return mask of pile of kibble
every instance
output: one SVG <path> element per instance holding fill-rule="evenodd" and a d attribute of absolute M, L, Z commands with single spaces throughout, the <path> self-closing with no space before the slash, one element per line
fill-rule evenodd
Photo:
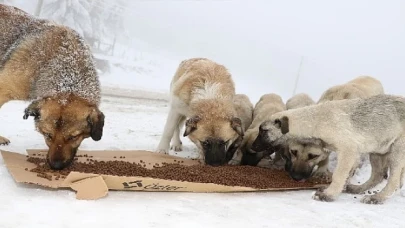
<path fill-rule="evenodd" d="M 181 165 L 179 160 L 173 164 L 163 163 L 162 165 L 154 164 L 152 169 L 145 168 L 146 163 L 142 160 L 138 163 L 133 163 L 125 161 L 98 161 L 88 157 L 86 162 L 79 162 L 76 160 L 68 167 L 59 171 L 51 169 L 44 158 L 28 157 L 28 161 L 37 165 L 37 167 L 27 171 L 36 172 L 38 176 L 51 180 L 55 179 L 64 178 L 72 171 L 87 173 L 121 176 L 135 176 L 156 178 L 161 179 L 182 181 L 202 183 L 211 183 L 232 186 L 252 187 L 257 189 L 280 188 L 311 187 L 318 184 L 326 184 L 327 182 L 321 179 L 314 179 L 304 182 L 297 182 L 291 179 L 285 171 L 279 170 L 268 169 L 250 166 L 232 166 L 228 165 L 215 167 L 204 165 L 197 165 L 187 166 Z"/>

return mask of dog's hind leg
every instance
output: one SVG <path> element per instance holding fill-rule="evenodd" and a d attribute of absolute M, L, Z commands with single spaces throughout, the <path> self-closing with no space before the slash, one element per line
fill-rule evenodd
<path fill-rule="evenodd" d="M 181 130 L 184 125 L 186 118 L 186 116 L 181 116 L 178 123 L 177 127 L 175 129 L 174 134 L 172 140 L 172 144 L 171 149 L 173 149 L 175 151 L 182 151 L 182 143 L 180 138 Z"/>
<path fill-rule="evenodd" d="M 182 115 L 175 111 L 173 107 L 171 107 L 167 118 L 163 133 L 157 149 L 157 152 L 167 154 L 169 150 L 170 146 L 170 142 L 176 129 L 182 116 Z"/>
<path fill-rule="evenodd" d="M 322 201 L 330 202 L 335 200 L 336 198 L 343 190 L 351 170 L 354 166 L 359 158 L 356 152 L 349 148 L 355 148 L 353 147 L 346 147 L 349 149 L 344 150 L 340 149 L 337 153 L 337 159 L 338 159 L 336 168 L 332 176 L 332 181 L 330 185 L 325 189 L 321 189 L 317 190 L 313 196 L 313 199 L 317 200 Z"/>
<path fill-rule="evenodd" d="M 395 191 L 399 189 L 402 175 L 402 172 L 404 168 L 405 154 L 403 151 L 405 148 L 405 138 L 403 137 L 395 141 L 390 152 L 388 152 L 388 159 L 390 174 L 388 178 L 387 184 L 380 192 L 376 194 L 363 197 L 361 201 L 362 203 L 371 204 L 382 204 L 388 198 L 395 193 Z"/>
<path fill-rule="evenodd" d="M 350 184 L 346 186 L 346 188 L 345 192 L 355 194 L 359 194 L 368 190 L 374 187 L 378 184 L 382 182 L 384 178 L 385 170 L 388 168 L 387 163 L 387 156 L 386 154 L 382 155 L 378 154 L 370 154 L 370 162 L 372 169 L 371 175 L 369 179 L 364 183 L 360 185 L 356 185 Z"/>

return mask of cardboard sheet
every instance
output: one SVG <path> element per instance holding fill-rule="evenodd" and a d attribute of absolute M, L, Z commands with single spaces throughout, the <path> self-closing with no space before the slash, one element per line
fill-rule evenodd
<path fill-rule="evenodd" d="M 16 182 L 32 184 L 52 188 L 69 188 L 75 190 L 77 199 L 97 199 L 107 196 L 109 190 L 147 191 L 184 192 L 241 192 L 264 191 L 296 190 L 305 189 L 314 189 L 323 185 L 318 185 L 311 187 L 307 187 L 264 189 L 256 189 L 248 187 L 217 185 L 212 183 L 200 183 L 150 178 L 133 176 L 129 177 L 123 176 L 104 175 L 78 172 L 71 172 L 65 179 L 53 180 L 52 181 L 37 176 L 37 173 L 26 171 L 37 166 L 27 161 L 27 156 L 22 154 L 1 150 L 4 161 L 11 175 Z M 171 163 L 175 163 L 182 160 L 182 165 L 192 165 L 199 164 L 199 161 L 146 151 L 90 151 L 82 150 L 77 152 L 77 156 L 84 155 L 92 156 L 92 159 L 101 161 L 120 160 L 139 163 L 142 159 L 146 164 L 146 168 L 152 168 L 153 164 Z M 27 150 L 27 155 L 46 158 L 46 150 Z M 85 161 L 88 157 L 78 157 L 78 161 Z"/>

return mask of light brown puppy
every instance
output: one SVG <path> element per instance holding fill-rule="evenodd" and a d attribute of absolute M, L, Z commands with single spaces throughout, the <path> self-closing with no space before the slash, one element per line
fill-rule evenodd
<path fill-rule="evenodd" d="M 199 148 L 200 158 L 204 159 L 205 163 L 211 165 L 220 165 L 225 164 L 234 156 L 226 152 L 234 141 L 244 134 L 242 123 L 235 109 L 233 100 L 235 95 L 234 83 L 228 70 L 223 66 L 208 59 L 202 58 L 193 58 L 181 62 L 171 82 L 171 101 L 169 113 L 167 118 L 162 137 L 156 151 L 167 154 L 172 140 L 172 148 L 177 151 L 181 150 L 180 130 L 186 118 L 188 118 L 183 136 L 188 136 L 191 141 Z"/>
<path fill-rule="evenodd" d="M 0 5 L 0 107 L 7 102 L 13 100 L 33 101 L 25 111 L 24 119 L 34 115 L 36 129 L 43 135 L 49 148 L 47 159 L 52 169 L 62 169 L 71 163 L 83 139 L 90 137 L 97 141 L 101 139 L 104 125 L 104 114 L 99 110 L 100 96 L 100 85 L 91 53 L 89 48 L 78 33 L 67 27 L 55 24 L 49 21 L 35 18 L 21 10 L 11 6 Z M 0 144 L 8 144 L 10 141 L 4 137 L 0 137 Z"/>
<path fill-rule="evenodd" d="M 257 102 L 253 111 L 253 120 L 251 125 L 246 131 L 240 147 L 237 152 L 238 156 L 234 157 L 235 158 L 228 163 L 234 165 L 240 165 L 238 164 L 246 165 L 247 163 L 251 163 L 248 165 L 258 165 L 266 167 L 270 166 L 268 165 L 269 161 L 266 159 L 262 159 L 259 157 L 252 156 L 258 159 L 252 163 L 247 159 L 251 154 L 255 154 L 263 151 L 252 151 L 251 146 L 253 142 L 256 138 L 258 134 L 260 124 L 270 118 L 271 115 L 278 112 L 286 110 L 285 104 L 283 102 L 281 97 L 276 94 L 270 93 L 262 96 L 258 102 Z M 267 154 L 273 153 L 275 151 L 268 151 Z M 244 160 L 242 156 L 247 156 Z M 259 161 L 264 160 L 261 162 Z"/>

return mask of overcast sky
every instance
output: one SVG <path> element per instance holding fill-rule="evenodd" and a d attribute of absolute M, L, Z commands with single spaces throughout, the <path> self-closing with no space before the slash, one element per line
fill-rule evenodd
<path fill-rule="evenodd" d="M 293 94 L 294 82 L 302 55 L 304 58 L 297 92 L 307 92 L 317 100 L 322 92 L 331 86 L 345 82 L 359 75 L 371 75 L 382 81 L 387 93 L 405 95 L 405 10 L 405 0 L 399 0 L 304 0 L 262 0 L 207 0 L 203 1 L 187 0 L 143 0 L 141 1 L 128 1 L 130 5 L 126 18 L 126 28 L 132 36 L 147 43 L 156 50 L 165 51 L 179 60 L 192 57 L 207 57 L 227 66 L 232 73 L 239 93 L 246 93 L 255 100 L 264 93 L 275 92 L 287 99 Z M 165 77 L 171 78 L 174 72 L 169 72 Z M 28 7 L 29 3 L 24 3 L 22 7 Z M 29 1 L 32 6 L 35 1 Z"/>
<path fill-rule="evenodd" d="M 341 0 L 337 1 L 313 0 L 268 0 L 258 1 L 252 0 L 172 1 L 135 1 L 130 10 L 131 14 L 128 29 L 136 36 L 149 42 L 158 48 L 164 49 L 182 57 L 208 57 L 226 65 L 235 76 L 238 92 L 249 92 L 255 99 L 261 94 L 269 92 L 279 93 L 285 98 L 291 96 L 301 56 L 305 56 L 297 92 L 307 92 L 317 100 L 321 93 L 329 87 L 346 81 L 363 74 L 374 76 L 382 81 L 388 93 L 405 94 L 405 10 L 405 0 Z"/>

